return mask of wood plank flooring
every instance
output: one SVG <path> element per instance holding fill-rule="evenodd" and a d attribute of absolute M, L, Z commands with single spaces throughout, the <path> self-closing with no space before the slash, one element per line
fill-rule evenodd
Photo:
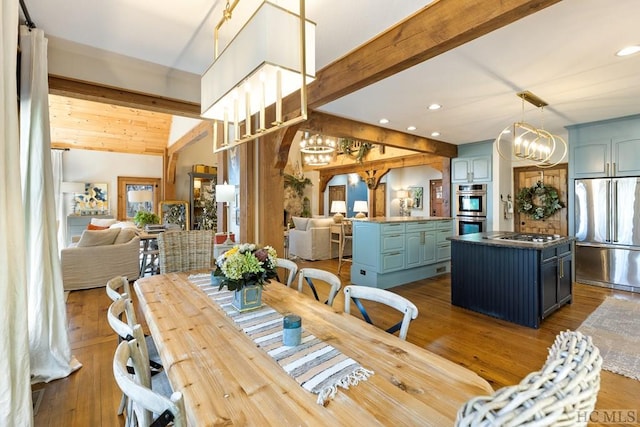
<path fill-rule="evenodd" d="M 495 389 L 517 383 L 530 372 L 539 369 L 545 361 L 548 350 L 559 332 L 568 329 L 576 329 L 589 314 L 608 296 L 640 300 L 640 295 L 575 283 L 573 304 L 566 306 L 544 321 L 540 329 L 530 329 L 455 307 L 450 304 L 450 276 L 445 275 L 437 278 L 423 280 L 395 288 L 394 291 L 408 298 L 416 304 L 420 313 L 409 329 L 408 341 L 427 349 L 468 368 L 487 380 Z M 67 378 L 44 384 L 34 385 L 34 389 L 44 388 L 45 392 L 35 419 L 35 426 L 67 427 L 78 426 L 124 426 L 124 419 L 116 414 L 121 395 L 112 375 L 112 357 L 118 341 L 106 321 L 106 311 L 110 303 L 103 288 L 71 292 L 67 304 L 69 334 L 73 353 L 83 365 L 81 369 Z M 640 382 L 602 370 L 601 386 L 596 407 L 598 411 L 613 410 L 635 410 L 640 418 Z M 395 310 L 368 308 L 375 323 L 378 319 L 383 327 L 397 322 Z M 299 262 L 300 267 L 313 267 L 337 272 L 337 260 L 312 262 Z M 340 310 L 344 305 L 344 299 L 341 292 L 333 305 Z M 344 284 L 349 284 L 348 263 L 341 275 Z M 138 313 L 139 321 L 144 317 Z"/>

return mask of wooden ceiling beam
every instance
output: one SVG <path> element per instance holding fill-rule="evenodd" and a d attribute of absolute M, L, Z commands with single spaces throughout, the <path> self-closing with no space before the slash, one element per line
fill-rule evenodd
<path fill-rule="evenodd" d="M 480 2 L 471 2 L 451 0 L 439 0 L 428 5 L 376 37 L 320 70 L 316 74 L 316 79 L 308 87 L 308 105 L 311 110 L 326 104 L 453 49 L 559 2 L 561 0 L 484 0 Z M 295 109 L 295 100 L 300 98 L 297 92 L 287 97 L 287 111 Z"/>
<path fill-rule="evenodd" d="M 405 149 L 451 158 L 457 157 L 457 145 L 409 134 L 365 123 L 339 117 L 313 110 L 309 115 L 308 120 L 300 125 L 299 129 L 340 138 L 352 138 L 393 147 Z"/>
<path fill-rule="evenodd" d="M 188 102 L 135 92 L 67 78 L 59 76 L 49 75 L 48 81 L 50 94 L 58 95 L 132 108 L 201 119 L 200 114 L 200 104 Z"/>

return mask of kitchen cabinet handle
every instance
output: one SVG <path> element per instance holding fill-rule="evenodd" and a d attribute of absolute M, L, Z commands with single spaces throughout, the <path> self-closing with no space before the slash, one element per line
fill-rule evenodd
<path fill-rule="evenodd" d="M 420 244 L 424 245 L 425 243 L 425 233 L 423 230 L 420 234 Z"/>
<path fill-rule="evenodd" d="M 389 253 L 388 255 L 393 256 L 397 255 L 401 255 L 401 252 L 391 252 L 393 253 Z"/>
<path fill-rule="evenodd" d="M 561 259 L 559 260 L 560 264 L 559 266 L 560 268 L 560 273 L 559 278 L 563 278 L 564 276 L 564 264 L 563 259 Z"/>
<path fill-rule="evenodd" d="M 395 235 L 391 235 L 387 236 L 390 238 L 394 238 L 402 236 L 400 234 L 396 234 Z"/>
<path fill-rule="evenodd" d="M 606 163 L 605 174 L 605 176 L 609 176 L 609 163 Z"/>

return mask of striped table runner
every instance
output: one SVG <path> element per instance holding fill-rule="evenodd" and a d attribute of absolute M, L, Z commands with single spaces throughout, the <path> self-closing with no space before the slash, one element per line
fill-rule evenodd
<path fill-rule="evenodd" d="M 217 286 L 212 286 L 210 274 L 189 275 L 188 280 L 199 287 L 226 312 L 243 331 L 305 389 L 318 395 L 317 403 L 323 405 L 335 396 L 338 386 L 346 389 L 368 379 L 373 372 L 363 367 L 354 360 L 346 356 L 336 349 L 304 330 L 304 322 L 301 343 L 294 347 L 284 346 L 282 342 L 283 324 L 283 315 L 265 305 L 261 308 L 247 312 L 241 313 L 232 306 L 233 293 L 225 289 L 219 291 Z"/>

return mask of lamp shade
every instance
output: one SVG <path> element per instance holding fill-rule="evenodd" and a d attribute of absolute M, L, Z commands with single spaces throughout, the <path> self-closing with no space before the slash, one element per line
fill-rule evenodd
<path fill-rule="evenodd" d="M 149 190 L 132 190 L 127 192 L 127 200 L 131 203 L 142 203 L 149 202 L 153 201 L 153 191 Z"/>
<path fill-rule="evenodd" d="M 399 190 L 396 192 L 397 198 L 403 199 L 408 197 L 408 191 L 404 190 Z"/>
<path fill-rule="evenodd" d="M 85 184 L 83 183 L 71 182 L 62 182 L 61 185 L 61 192 L 64 193 L 84 193 L 85 189 Z"/>
<path fill-rule="evenodd" d="M 235 198 L 235 186 L 226 183 L 216 185 L 216 202 L 223 202 L 230 203 L 234 202 Z"/>
<path fill-rule="evenodd" d="M 346 213 L 346 202 L 344 201 L 333 201 L 331 205 L 331 207 L 330 212 L 335 213 Z"/>
<path fill-rule="evenodd" d="M 201 93 L 202 117 L 220 120 L 243 121 L 248 113 L 255 114 L 263 108 L 276 102 L 277 98 L 283 98 L 299 89 L 302 85 L 300 37 L 300 16 L 265 0 L 252 16 L 246 12 L 239 10 L 234 11 L 233 17 L 241 20 L 243 16 L 251 16 L 235 37 L 227 36 L 231 41 L 217 57 L 202 77 Z M 315 24 L 305 19 L 306 44 L 306 83 L 313 81 L 315 76 Z M 247 98 L 244 92 L 250 92 L 252 96 Z M 233 114 L 237 109 L 237 119 Z M 237 90 L 243 84 L 242 90 Z"/>
<path fill-rule="evenodd" d="M 367 213 L 368 211 L 368 205 L 367 201 L 355 201 L 354 204 L 353 210 L 354 212 L 358 212 Z"/>

